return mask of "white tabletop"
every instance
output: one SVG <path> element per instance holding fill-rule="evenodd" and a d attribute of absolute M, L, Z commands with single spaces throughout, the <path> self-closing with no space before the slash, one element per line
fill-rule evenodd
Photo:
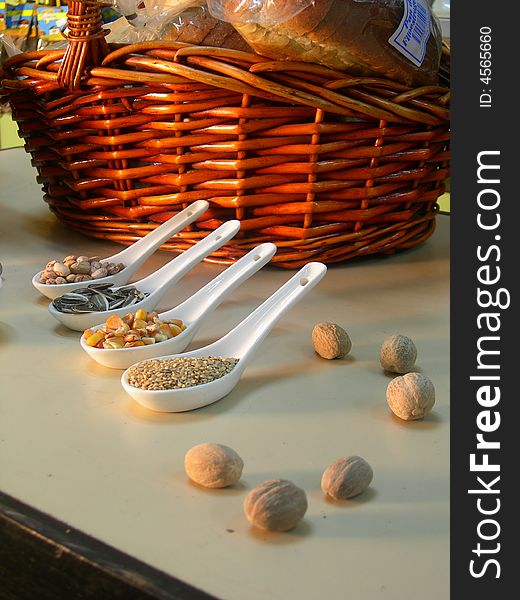
<path fill-rule="evenodd" d="M 4 279 L 0 294 L 0 490 L 11 495 L 155 567 L 226 600 L 345 600 L 439 600 L 449 595 L 449 217 L 439 215 L 437 232 L 422 247 L 394 256 L 331 267 L 323 281 L 284 318 L 264 342 L 236 389 L 219 403 L 190 413 L 164 414 L 148 411 L 131 400 L 120 387 L 120 373 L 92 362 L 79 346 L 77 333 L 58 325 L 47 312 L 48 301 L 36 293 L 29 280 L 49 260 L 72 253 L 107 256 L 119 249 L 115 244 L 87 238 L 63 227 L 47 209 L 28 158 L 21 149 L 0 151 L 0 256 Z M 389 412 L 384 395 L 390 378 L 379 367 L 378 348 L 385 336 L 399 332 L 413 337 L 418 348 L 418 367 L 435 382 L 437 400 L 433 412 L 421 422 L 401 422 Z M 310 507 L 303 522 L 291 533 L 269 534 L 251 530 L 241 506 L 248 491 L 263 480 L 280 477 L 292 480 L 307 492 Z M 207 491 L 189 484 L 183 470 L 184 453 L 192 446 L 209 440 L 233 447 L 246 463 L 241 483 L 232 489 Z M 189 348 L 194 348 L 220 337 L 293 274 L 289 271 L 265 268 L 233 293 L 201 330 Z M 359 498 L 340 505 L 325 500 L 319 487 L 323 470 L 333 459 L 352 454 L 363 456 L 374 468 L 372 488 Z M 324 320 L 339 323 L 349 332 L 354 345 L 349 359 L 328 361 L 315 355 L 309 338 L 313 324 Z M 162 310 L 176 305 L 223 269 L 202 263 L 162 300 Z M 161 251 L 148 260 L 140 276 L 173 258 Z"/>

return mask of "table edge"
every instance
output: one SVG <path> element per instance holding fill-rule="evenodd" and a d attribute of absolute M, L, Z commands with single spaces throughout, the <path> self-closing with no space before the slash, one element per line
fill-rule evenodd
<path fill-rule="evenodd" d="M 2 583 L 2 598 L 15 599 L 34 598 L 37 591 L 39 600 L 98 598 L 109 600 L 116 598 L 137 600 L 153 598 L 159 600 L 216 600 L 214 597 L 127 554 L 83 532 L 0 491 L 0 579 Z"/>

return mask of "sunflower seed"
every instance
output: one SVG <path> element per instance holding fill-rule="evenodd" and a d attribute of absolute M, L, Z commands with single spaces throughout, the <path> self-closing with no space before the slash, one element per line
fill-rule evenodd
<path fill-rule="evenodd" d="M 105 283 L 100 284 L 92 284 L 84 288 L 80 288 L 75 292 L 65 294 L 55 299 L 52 304 L 59 312 L 76 314 L 94 312 L 103 312 L 123 307 L 130 306 L 146 298 L 149 293 L 144 293 L 138 290 L 133 286 L 129 285 L 118 288 L 112 288 L 111 284 Z"/>
<path fill-rule="evenodd" d="M 134 296 L 128 296 L 123 302 L 122 307 L 127 307 L 132 305 L 136 303 L 137 302 L 137 298 Z"/>
<path fill-rule="evenodd" d="M 91 299 L 91 303 L 95 308 L 96 311 L 105 311 L 109 310 L 110 306 L 108 299 L 104 295 L 96 293 Z"/>
<path fill-rule="evenodd" d="M 109 283 L 93 283 L 88 286 L 89 289 L 100 290 L 107 290 L 111 288 L 113 284 Z"/>
<path fill-rule="evenodd" d="M 122 299 L 118 299 L 113 302 L 110 307 L 111 309 L 115 309 L 123 306 L 125 300 L 123 297 Z"/>
<path fill-rule="evenodd" d="M 88 296 L 84 294 L 74 293 L 68 293 L 63 295 L 62 294 L 61 299 L 64 301 L 71 302 L 75 301 L 84 302 L 89 300 Z"/>

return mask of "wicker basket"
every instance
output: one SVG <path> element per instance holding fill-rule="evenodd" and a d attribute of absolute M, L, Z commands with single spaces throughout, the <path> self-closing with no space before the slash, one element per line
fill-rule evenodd
<path fill-rule="evenodd" d="M 390 253 L 415 246 L 433 234 L 438 196 L 449 171 L 449 90 L 439 85 L 412 89 L 389 80 L 351 76 L 316 65 L 267 59 L 261 56 L 224 49 L 155 42 L 109 48 L 104 40 L 97 2 L 70 1 L 68 50 L 30 52 L 11 58 L 4 67 L 3 94 L 7 94 L 49 206 L 62 221 L 85 234 L 129 245 L 198 198 L 210 201 L 210 210 L 195 224 L 169 241 L 163 249 L 183 251 L 228 219 L 238 218 L 242 225 L 239 235 L 209 259 L 219 263 L 233 262 L 259 242 L 274 241 L 280 249 L 272 262 L 281 267 L 295 268 L 312 259 L 330 263 L 375 253 Z"/>

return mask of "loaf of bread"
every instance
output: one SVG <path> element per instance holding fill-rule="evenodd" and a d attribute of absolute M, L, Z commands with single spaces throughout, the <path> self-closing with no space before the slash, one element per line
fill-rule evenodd
<path fill-rule="evenodd" d="M 419 0 L 407 4 L 408 11 L 421 11 L 416 26 L 404 30 L 401 23 L 405 12 L 405 0 L 315 0 L 295 16 L 283 22 L 269 26 L 261 25 L 262 19 L 255 20 L 251 8 L 252 4 L 235 0 L 218 0 L 223 9 L 227 9 L 227 17 L 253 49 L 260 54 L 277 59 L 298 60 L 320 64 L 356 75 L 382 76 L 413 86 L 437 83 L 441 53 L 442 37 L 438 21 L 431 11 L 428 1 Z M 422 34 L 424 55 L 413 61 L 388 41 L 399 31 L 409 32 L 409 38 Z M 264 11 L 269 9 L 266 2 Z"/>
<path fill-rule="evenodd" d="M 230 23 L 214 18 L 209 12 L 206 6 L 197 6 L 186 10 L 169 22 L 161 34 L 161 39 L 195 44 L 205 46 L 221 47 L 250 52 L 252 51 L 245 40 Z"/>

